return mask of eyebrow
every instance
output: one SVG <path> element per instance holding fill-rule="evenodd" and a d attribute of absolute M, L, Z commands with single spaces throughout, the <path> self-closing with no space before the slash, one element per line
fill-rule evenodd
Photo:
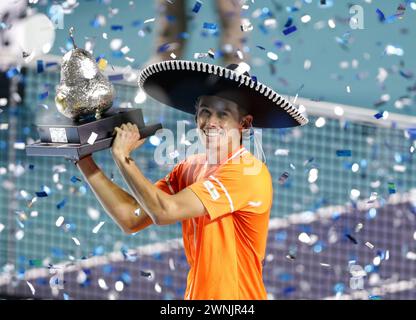
<path fill-rule="evenodd" d="M 223 112 L 227 112 L 232 113 L 232 111 L 227 105 L 223 110 L 219 110 L 217 111 Z M 205 108 L 206 109 L 216 109 L 211 107 L 210 107 L 204 104 L 200 104 L 202 105 L 199 105 L 199 109 Z"/>

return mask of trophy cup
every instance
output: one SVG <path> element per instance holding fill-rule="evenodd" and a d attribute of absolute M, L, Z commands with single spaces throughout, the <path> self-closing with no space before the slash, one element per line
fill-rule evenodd
<path fill-rule="evenodd" d="M 114 87 L 110 82 L 100 71 L 96 62 L 89 52 L 76 46 L 73 36 L 73 28 L 69 29 L 74 48 L 64 55 L 61 67 L 61 80 L 56 92 L 55 103 L 60 114 L 48 115 L 36 124 L 40 139 L 34 143 L 26 146 L 26 155 L 31 156 L 61 156 L 76 161 L 91 153 L 111 147 L 114 138 L 113 133 L 115 127 L 128 122 L 137 125 L 141 138 L 145 138 L 154 134 L 157 130 L 162 128 L 161 124 L 145 126 L 141 109 L 123 108 L 111 108 L 114 95 Z"/>

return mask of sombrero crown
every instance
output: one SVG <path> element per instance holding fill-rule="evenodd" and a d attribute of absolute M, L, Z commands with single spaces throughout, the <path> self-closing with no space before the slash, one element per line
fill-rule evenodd
<path fill-rule="evenodd" d="M 238 69 L 238 65 L 231 65 L 224 67 L 196 61 L 176 60 L 169 60 L 153 64 L 143 69 L 139 76 L 139 86 L 149 95 L 160 102 L 185 112 L 195 114 L 195 104 L 199 96 L 208 95 L 220 95 L 233 92 L 226 97 L 244 106 L 249 113 L 253 115 L 253 126 L 265 128 L 279 128 L 292 127 L 306 124 L 308 120 L 297 108 L 271 88 L 251 78 L 247 72 L 241 73 Z"/>

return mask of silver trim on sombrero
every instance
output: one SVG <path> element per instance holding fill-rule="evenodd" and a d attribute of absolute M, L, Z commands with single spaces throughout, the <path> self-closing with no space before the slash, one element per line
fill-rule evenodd
<path fill-rule="evenodd" d="M 223 67 L 202 62 L 197 61 L 177 60 L 168 60 L 149 65 L 140 72 L 138 81 L 139 87 L 143 89 L 143 84 L 147 78 L 156 73 L 169 70 L 185 70 L 203 72 L 216 75 L 224 78 L 238 82 L 239 86 L 244 85 L 257 91 L 273 102 L 279 107 L 282 108 L 298 122 L 301 126 L 308 123 L 308 119 L 300 113 L 298 109 L 271 88 L 257 81 L 252 80 L 251 78 L 243 74 L 239 74 L 233 70 L 228 69 Z"/>

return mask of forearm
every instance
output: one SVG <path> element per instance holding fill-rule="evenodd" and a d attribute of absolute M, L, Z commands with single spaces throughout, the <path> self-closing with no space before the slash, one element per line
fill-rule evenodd
<path fill-rule="evenodd" d="M 122 175 L 129 186 L 132 193 L 135 198 L 152 219 L 155 224 L 159 224 L 166 219 L 172 209 L 173 202 L 171 200 L 171 196 L 158 188 L 146 178 L 130 157 L 131 161 L 124 156 L 114 154 L 113 157 Z"/>
<path fill-rule="evenodd" d="M 105 175 L 92 158 L 92 156 L 88 156 L 77 163 L 77 166 L 102 206 L 112 219 L 119 225 L 121 229 L 127 233 L 136 232 L 152 224 L 151 220 L 147 215 L 145 211 L 132 196 L 110 180 Z M 135 212 L 139 212 L 140 214 L 136 216 Z"/>

